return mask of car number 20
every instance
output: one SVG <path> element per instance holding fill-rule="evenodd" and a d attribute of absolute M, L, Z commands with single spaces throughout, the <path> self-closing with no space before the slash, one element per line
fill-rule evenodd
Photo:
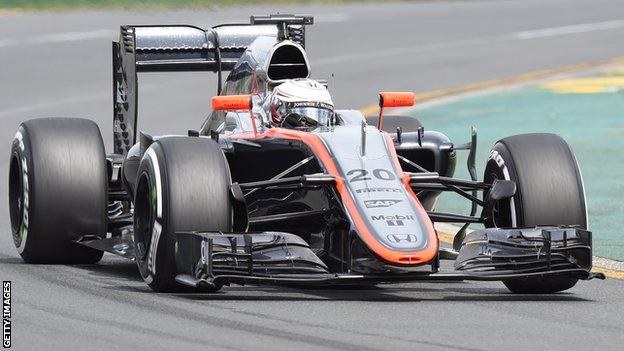
<path fill-rule="evenodd" d="M 368 177 L 369 171 L 364 169 L 354 169 L 347 172 L 347 176 L 354 176 L 348 180 L 351 182 L 355 182 L 360 181 L 371 180 L 370 175 Z M 385 169 L 374 169 L 371 174 L 377 179 L 390 181 L 396 179 L 395 175 L 391 172 Z"/>

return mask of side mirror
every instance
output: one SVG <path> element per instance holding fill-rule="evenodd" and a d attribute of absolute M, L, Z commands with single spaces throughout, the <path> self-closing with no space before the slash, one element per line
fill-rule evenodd
<path fill-rule="evenodd" d="M 228 110 L 252 110 L 252 102 L 251 95 L 223 95 L 221 96 L 214 96 L 211 103 L 212 105 L 212 109 L 221 111 Z"/>
<path fill-rule="evenodd" d="M 242 111 L 240 110 L 248 111 L 251 119 L 251 123 L 253 128 L 254 135 L 256 138 L 258 137 L 256 123 L 253 113 L 253 103 L 251 95 L 219 95 L 212 98 L 211 104 L 213 110 L 224 111 Z"/>
<path fill-rule="evenodd" d="M 415 105 L 415 94 L 412 92 L 379 92 L 379 105 L 381 108 L 390 107 L 409 107 Z"/>
<path fill-rule="evenodd" d="M 377 128 L 382 131 L 383 123 L 383 109 L 386 107 L 409 107 L 415 105 L 415 94 L 411 92 L 379 92 L 379 106 L 380 106 L 378 123 Z"/>

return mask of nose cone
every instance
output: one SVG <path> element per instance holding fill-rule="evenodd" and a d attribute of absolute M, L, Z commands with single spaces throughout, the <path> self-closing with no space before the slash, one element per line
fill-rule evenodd
<path fill-rule="evenodd" d="M 346 209 L 355 225 L 355 229 L 365 245 L 377 255 L 390 263 L 401 264 L 423 264 L 433 259 L 437 251 L 437 240 L 431 221 L 411 190 L 407 189 L 401 178 L 403 172 L 393 163 L 392 152 L 388 147 L 385 134 L 373 127 L 366 127 L 366 138 L 362 139 L 360 126 L 354 125 L 338 126 L 334 132 L 319 133 L 332 154 L 344 182 L 346 190 L 341 194 Z M 366 153 L 363 157 L 360 152 L 361 142 L 365 142 Z"/>

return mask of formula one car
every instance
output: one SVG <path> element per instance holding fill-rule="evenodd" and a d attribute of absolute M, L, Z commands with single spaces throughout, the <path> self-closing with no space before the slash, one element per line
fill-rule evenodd
<path fill-rule="evenodd" d="M 113 153 L 107 155 L 97 124 L 87 119 L 51 118 L 29 120 L 20 125 L 12 145 L 9 178 L 9 208 L 14 242 L 22 258 L 28 263 L 96 263 L 105 251 L 135 260 L 142 277 L 155 291 L 203 290 L 214 291 L 228 284 L 269 284 L 311 286 L 342 284 L 350 285 L 423 280 L 498 280 L 515 293 L 553 293 L 573 287 L 577 281 L 605 277 L 592 271 L 592 239 L 587 227 L 586 203 L 582 177 L 575 157 L 565 140 L 553 134 L 526 134 L 503 138 L 492 147 L 482 181 L 477 180 L 475 163 L 476 131 L 468 144 L 455 145 L 442 133 L 425 130 L 416 119 L 382 114 L 385 109 L 414 105 L 414 93 L 380 92 L 380 116 L 366 118 L 357 110 L 335 109 L 325 82 L 310 79 L 310 67 L 305 50 L 305 28 L 314 22 L 308 15 L 251 16 L 251 24 L 225 24 L 206 30 L 190 26 L 121 26 L 120 42 L 113 42 Z M 214 71 L 218 76 L 218 93 L 212 100 L 213 111 L 198 130 L 189 130 L 188 135 L 151 136 L 137 131 L 137 73 L 164 71 Z M 473 204 L 469 215 L 436 212 L 436 202 L 442 192 L 454 192 Z M 441 246 L 433 222 L 461 223 L 452 248 Z M 460 150 L 466 150 L 471 180 L 452 179 Z M 440 270 L 440 260 L 454 260 L 454 270 Z M 467 230 L 469 224 L 481 224 L 483 229 Z M 222 72 L 230 71 L 223 84 Z"/>

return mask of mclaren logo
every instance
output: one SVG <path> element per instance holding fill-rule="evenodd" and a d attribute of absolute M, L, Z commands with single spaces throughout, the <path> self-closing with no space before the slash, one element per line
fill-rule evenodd
<path fill-rule="evenodd" d="M 382 208 L 389 207 L 393 205 L 402 201 L 403 200 L 391 200 L 388 199 L 384 200 L 365 200 L 364 203 L 367 208 Z"/>
<path fill-rule="evenodd" d="M 416 235 L 412 234 L 388 234 L 387 237 L 388 241 L 392 243 L 398 244 L 403 243 L 416 243 L 417 239 Z"/>

